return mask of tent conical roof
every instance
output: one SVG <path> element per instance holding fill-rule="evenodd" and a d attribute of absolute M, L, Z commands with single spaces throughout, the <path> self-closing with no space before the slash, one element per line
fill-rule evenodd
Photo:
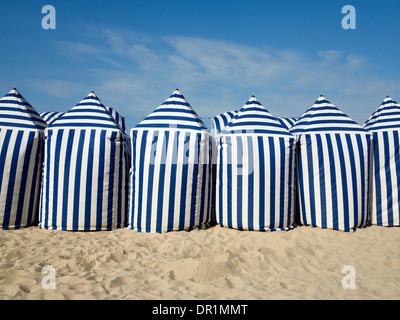
<path fill-rule="evenodd" d="M 85 127 L 89 128 L 110 129 L 122 130 L 118 124 L 115 121 L 112 116 L 93 91 L 91 93 L 74 107 L 56 120 L 50 124 L 49 128 L 72 127 L 77 128 L 81 128 Z"/>
<path fill-rule="evenodd" d="M 292 134 L 327 132 L 354 132 L 365 133 L 366 131 L 358 124 L 335 106 L 331 103 L 322 95 L 320 95 L 316 102 L 303 114 L 290 130 Z"/>
<path fill-rule="evenodd" d="M 39 114 L 23 97 L 16 88 L 10 91 L 10 92 L 0 99 L 0 127 L 5 127 L 27 129 L 37 129 L 42 130 L 46 128 L 47 126 L 46 122 L 41 118 Z"/>
<path fill-rule="evenodd" d="M 267 134 L 291 136 L 288 130 L 281 125 L 281 123 L 264 108 L 253 94 L 246 103 L 235 115 L 222 131 L 223 134 L 242 133 L 246 133 Z"/>
<path fill-rule="evenodd" d="M 395 129 L 400 129 L 400 104 L 393 100 L 391 97 L 387 96 L 382 103 L 372 115 L 366 122 L 363 127 L 367 130 L 371 131 L 375 131 Z"/>
<path fill-rule="evenodd" d="M 177 88 L 168 99 L 138 124 L 135 128 L 154 129 L 170 129 L 175 128 L 179 129 L 200 130 L 208 130 L 197 114 L 186 100 L 180 91 Z"/>

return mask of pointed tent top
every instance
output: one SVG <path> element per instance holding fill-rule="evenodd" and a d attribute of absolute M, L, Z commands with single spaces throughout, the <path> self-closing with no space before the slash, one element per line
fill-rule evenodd
<path fill-rule="evenodd" d="M 253 94 L 245 105 L 240 109 L 223 130 L 221 134 L 241 134 L 246 133 L 278 135 L 291 136 L 288 130 L 282 126 L 280 122 L 266 110 Z"/>
<path fill-rule="evenodd" d="M 0 127 L 18 128 L 25 129 L 31 129 L 44 130 L 47 126 L 46 122 L 41 118 L 39 114 L 25 99 L 19 92 L 15 87 L 10 92 L 0 99 Z"/>
<path fill-rule="evenodd" d="M 388 95 L 377 109 L 366 122 L 364 125 L 364 129 L 371 131 L 399 130 L 400 130 L 400 105 L 390 97 Z"/>
<path fill-rule="evenodd" d="M 355 132 L 364 133 L 366 132 L 362 127 L 331 103 L 322 95 L 321 95 L 313 105 L 304 113 L 290 130 L 292 134 L 310 133 L 339 132 Z"/>
<path fill-rule="evenodd" d="M 118 124 L 115 121 L 104 105 L 102 104 L 100 100 L 93 91 L 74 107 L 59 118 L 50 125 L 49 128 L 62 128 L 66 127 L 71 128 L 71 127 L 78 128 L 90 128 L 109 129 L 122 130 Z"/>
<path fill-rule="evenodd" d="M 134 128 L 137 129 L 176 129 L 199 130 L 208 130 L 197 114 L 186 100 L 180 91 L 176 89 L 167 100 L 151 113 Z"/>

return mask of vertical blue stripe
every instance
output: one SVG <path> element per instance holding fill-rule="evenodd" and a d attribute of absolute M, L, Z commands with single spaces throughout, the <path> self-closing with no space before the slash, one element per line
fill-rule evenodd
<path fill-rule="evenodd" d="M 46 146 L 47 160 L 46 167 L 46 171 L 43 171 L 43 176 L 44 174 L 46 175 L 45 179 L 46 183 L 46 190 L 44 190 L 45 194 L 45 203 L 41 204 L 44 206 L 44 218 L 42 214 L 42 218 L 44 221 L 43 227 L 46 229 L 49 228 L 49 224 L 48 220 L 49 216 L 49 192 L 50 186 L 49 188 L 50 175 L 51 145 L 51 140 L 53 135 L 53 131 L 52 130 L 48 130 L 47 142 Z M 56 224 L 52 223 L 52 229 L 54 229 Z M 58 133 L 62 135 L 62 131 L 61 129 Z"/>
<path fill-rule="evenodd" d="M 154 164 L 155 160 L 158 156 L 156 153 L 157 150 L 158 138 L 159 131 L 155 131 L 153 137 L 151 144 L 150 151 L 150 161 L 148 167 L 148 174 L 147 189 L 146 210 L 145 208 L 146 216 L 146 223 L 145 221 L 146 227 L 146 232 L 150 232 L 151 230 L 152 209 L 152 202 L 154 178 L 154 169 L 155 165 Z M 146 187 L 145 185 L 142 187 Z"/>
<path fill-rule="evenodd" d="M 304 178 L 303 171 L 303 169 L 306 170 L 307 162 L 307 160 L 304 164 L 303 157 L 303 153 L 306 153 L 305 147 L 307 150 L 307 145 L 306 143 L 302 145 L 301 144 L 301 139 L 305 140 L 304 136 L 300 136 L 299 139 L 299 143 L 301 147 L 299 149 L 298 162 L 297 175 L 298 173 L 299 188 L 298 192 L 299 196 L 299 209 L 301 213 L 301 217 L 303 222 L 303 224 L 307 225 L 310 223 L 307 218 L 307 214 L 305 206 L 305 184 L 307 183 Z"/>
<path fill-rule="evenodd" d="M 136 154 L 137 154 L 136 150 L 138 141 L 137 140 L 137 133 L 139 132 L 131 130 L 131 148 L 132 152 L 131 165 L 130 175 L 129 192 L 130 201 L 129 212 L 129 221 L 131 230 L 135 229 L 134 224 L 134 217 L 135 207 L 137 204 L 135 203 L 136 183 L 137 168 L 136 167 Z"/>
<path fill-rule="evenodd" d="M 25 195 L 27 191 L 36 189 L 36 176 L 34 175 L 30 186 L 27 185 L 27 178 L 31 173 L 28 172 L 29 166 L 31 160 L 32 150 L 35 144 L 38 144 L 37 154 L 40 150 L 39 144 L 41 141 L 39 135 L 37 141 L 35 141 L 35 131 L 31 131 L 27 133 L 28 137 L 26 146 L 24 151 L 25 153 L 21 177 L 20 188 L 20 193 L 18 199 L 17 214 L 15 224 L 15 228 L 21 227 L 22 216 L 24 210 L 24 206 L 29 206 L 29 200 L 27 204 L 26 202 Z M 28 210 L 27 225 L 29 225 L 34 214 L 32 210 Z M 37 162 L 36 156 L 32 160 Z"/>
<path fill-rule="evenodd" d="M 347 169 L 346 164 L 344 160 L 344 150 L 340 134 L 335 134 L 336 142 L 337 140 L 338 151 L 338 155 L 340 163 L 340 171 L 342 183 L 343 208 L 343 215 L 344 231 L 350 231 L 349 221 L 349 217 L 350 213 L 349 210 L 348 187 L 347 177 L 346 173 Z"/>
<path fill-rule="evenodd" d="M 383 136 L 384 156 L 384 166 L 385 174 L 386 188 L 386 192 L 387 212 L 386 212 L 388 223 L 389 225 L 393 225 L 393 206 L 391 178 L 390 166 L 391 162 L 390 156 L 389 141 L 388 132 L 382 132 Z"/>
<path fill-rule="evenodd" d="M 350 134 L 346 134 L 345 136 L 347 145 L 350 162 L 350 164 L 346 167 L 351 170 L 351 175 L 352 179 L 351 183 L 353 191 L 352 198 L 353 207 L 354 213 L 353 212 L 354 218 L 354 223 L 352 227 L 351 227 L 354 231 L 356 227 L 361 226 L 362 220 L 360 222 L 359 215 L 358 190 L 357 178 L 356 167 L 356 161 L 359 160 L 355 158 L 354 150 Z M 359 180 L 363 181 L 363 179 Z M 363 173 L 360 174 L 363 175 Z"/>
<path fill-rule="evenodd" d="M 285 139 L 280 137 L 278 140 L 280 149 L 279 151 L 280 153 L 280 160 L 281 158 L 280 167 L 280 175 L 279 188 L 276 189 L 280 191 L 278 191 L 280 196 L 279 211 L 279 217 L 280 215 L 279 224 L 279 228 L 283 228 L 285 227 L 284 222 L 285 216 L 289 215 L 287 214 L 289 213 L 285 211 L 285 196 L 288 191 L 286 187 L 285 177 L 286 173 L 286 151 Z M 289 163 L 289 167 L 287 169 L 290 170 L 290 167 L 291 163 Z"/>
<path fill-rule="evenodd" d="M 319 167 L 320 189 L 320 198 L 321 208 L 320 206 L 321 214 L 321 227 L 323 228 L 327 228 L 327 217 L 326 196 L 326 186 L 324 159 L 321 135 L 316 135 L 316 139 L 318 150 L 318 161 Z"/>
<path fill-rule="evenodd" d="M 122 133 L 117 132 L 116 130 L 111 133 L 110 141 L 104 139 L 105 143 L 110 143 L 110 159 L 109 157 L 110 162 L 109 173 L 108 197 L 107 201 L 108 201 L 107 217 L 106 230 L 112 230 L 113 219 L 114 195 L 114 184 L 116 173 L 115 167 L 116 153 L 116 145 L 117 135 Z"/>
<path fill-rule="evenodd" d="M 75 166 L 75 173 L 74 194 L 74 198 L 72 206 L 73 206 L 73 221 L 72 226 L 73 230 L 79 230 L 79 225 L 80 205 L 79 201 L 80 196 L 81 180 L 81 174 L 83 151 L 83 147 L 85 136 L 85 130 L 80 130 L 79 138 L 78 143 L 77 154 Z"/>
<path fill-rule="evenodd" d="M 295 203 L 297 202 L 295 198 L 296 192 L 296 179 L 295 174 L 292 173 L 297 171 L 296 170 L 296 166 L 297 168 L 296 159 L 296 145 L 293 138 L 292 138 L 290 139 L 289 140 L 289 165 L 290 163 L 288 182 L 288 213 L 290 218 L 288 224 L 291 227 L 294 223 L 293 218 L 297 212 L 295 210 L 296 208 L 295 204 L 292 208 L 293 203 L 293 199 Z"/>
<path fill-rule="evenodd" d="M 382 194 L 380 178 L 380 166 L 381 168 L 380 160 L 381 146 L 379 142 L 379 134 L 375 132 L 374 131 L 373 136 L 374 138 L 377 143 L 375 144 L 374 159 L 375 184 L 375 188 L 376 192 L 375 191 L 376 205 L 376 211 L 377 225 L 383 226 L 382 225 Z"/>
<path fill-rule="evenodd" d="M 4 164 L 6 160 L 8 151 L 10 138 L 12 133 L 12 130 L 6 130 L 6 133 L 4 138 L 2 142 L 2 148 L 0 154 L 0 163 Z M 1 164 L 0 169 L 0 189 L 1 191 L 3 179 L 5 166 Z M 2 225 L 2 228 L 5 229 L 7 224 L 3 221 L 1 221 Z M 4 207 L 0 209 L 4 212 L 6 211 L 6 207 Z M 5 218 L 5 215 L 2 217 Z M 8 173 L 7 171 L 6 174 Z"/>
<path fill-rule="evenodd" d="M 233 201 L 232 197 L 233 187 L 233 176 L 232 172 L 233 164 L 233 152 L 232 141 L 233 141 L 232 137 L 225 137 L 226 141 L 227 157 L 226 162 L 227 160 L 227 179 L 226 183 L 227 193 L 227 222 L 226 222 L 229 228 L 233 228 L 232 221 L 232 216 L 236 210 L 233 209 Z"/>
<path fill-rule="evenodd" d="M 368 135 L 366 139 L 367 143 L 367 150 L 363 147 L 362 142 L 363 139 L 361 135 L 356 135 L 356 138 L 358 150 L 358 155 L 360 159 L 360 169 L 362 176 L 361 193 L 363 196 L 366 195 L 367 199 L 362 201 L 361 206 L 362 215 L 361 216 L 362 221 L 369 222 L 369 198 L 370 170 L 371 168 L 369 167 L 371 156 L 371 141 Z M 368 168 L 365 168 L 365 158 L 364 154 L 365 150 L 368 158 Z"/>
<path fill-rule="evenodd" d="M 394 159 L 396 171 L 396 182 L 397 190 L 400 191 L 400 152 L 399 135 L 399 131 L 395 130 L 397 131 L 393 131 L 393 137 L 395 149 L 394 152 L 395 156 Z M 397 205 L 398 205 L 397 215 L 395 220 L 396 222 L 397 227 L 400 221 L 400 209 L 399 211 L 400 203 L 400 197 L 398 197 L 398 201 Z"/>
<path fill-rule="evenodd" d="M 361 193 L 362 197 L 367 196 L 369 201 L 369 183 L 370 179 L 369 178 L 370 174 L 369 171 L 369 167 L 366 171 L 365 164 L 365 159 L 364 152 L 365 154 L 365 149 L 362 144 L 362 135 L 356 135 L 357 146 L 359 151 L 358 156 L 360 160 L 360 164 L 361 180 L 362 181 L 361 186 Z M 363 199 L 361 205 L 361 221 L 366 222 L 368 221 L 368 202 Z M 370 140 L 367 136 L 367 148 L 368 162 L 371 157 L 370 151 Z M 367 186 L 368 189 L 366 189 L 366 184 Z M 367 202 L 367 207 L 365 206 Z"/>
<path fill-rule="evenodd" d="M 247 228 L 251 231 L 254 230 L 254 200 L 255 202 L 254 191 L 255 188 L 254 183 L 254 178 L 255 160 L 253 146 L 253 140 L 251 136 L 247 136 L 248 150 L 247 154 L 248 158 L 249 172 L 248 176 L 248 224 Z M 247 213 L 242 213 L 245 214 Z"/>
<path fill-rule="evenodd" d="M 106 130 L 100 130 L 100 143 L 98 152 L 99 152 L 98 158 L 99 160 L 99 166 L 97 174 L 98 178 L 97 185 L 98 183 L 98 189 L 97 195 L 98 193 L 96 209 L 96 229 L 97 231 L 101 230 L 103 222 L 102 220 L 103 210 L 103 202 L 104 182 L 105 160 L 105 145 L 104 141 L 106 140 Z"/>
<path fill-rule="evenodd" d="M 91 223 L 91 208 L 93 204 L 91 203 L 92 195 L 93 172 L 94 152 L 93 147 L 95 143 L 95 138 L 96 130 L 93 129 L 90 131 L 89 144 L 87 166 L 86 180 L 86 184 L 85 207 L 85 217 L 84 222 L 85 230 L 89 230 L 89 227 Z"/>
<path fill-rule="evenodd" d="M 57 229 L 57 222 L 58 188 L 59 174 L 60 154 L 61 150 L 57 146 L 61 146 L 64 134 L 64 130 L 62 129 L 57 131 L 56 140 L 56 147 L 53 154 L 53 150 L 51 150 L 51 140 L 53 136 L 53 131 L 49 129 L 48 144 L 48 157 L 47 176 L 46 181 L 47 179 L 47 193 L 46 197 L 48 204 L 50 200 L 49 197 L 49 193 L 50 185 L 49 187 L 50 171 L 51 159 L 54 153 L 54 170 L 53 181 L 54 185 L 53 190 L 53 206 L 52 210 L 53 214 L 52 219 L 52 229 Z M 48 207 L 45 211 L 48 212 Z"/>
<path fill-rule="evenodd" d="M 3 225 L 3 229 L 8 229 L 10 221 L 12 210 L 12 205 L 14 193 L 14 189 L 16 180 L 17 169 L 18 163 L 21 144 L 22 139 L 23 135 L 23 131 L 18 131 L 13 151 L 12 152 L 12 160 L 10 168 L 8 188 L 7 189 L 6 205 L 5 205 Z"/>
<path fill-rule="evenodd" d="M 238 169 L 237 184 L 237 222 L 238 228 L 239 230 L 243 230 L 243 223 L 242 218 L 244 213 L 243 210 L 242 198 L 243 196 L 243 151 L 242 138 L 243 137 L 240 136 L 236 137 L 237 145 L 237 152 L 236 156 L 238 160 L 237 171 Z"/>
<path fill-rule="evenodd" d="M 185 136 L 184 143 L 185 145 L 184 150 L 188 151 L 184 155 L 182 167 L 182 179 L 180 204 L 179 217 L 179 230 L 183 230 L 184 229 L 186 208 L 186 200 L 188 196 L 189 196 L 187 191 L 188 177 L 188 163 L 189 155 L 191 151 L 187 146 L 188 143 L 189 145 L 190 137 L 190 133 L 186 133 Z"/>
<path fill-rule="evenodd" d="M 265 194 L 266 190 L 265 181 L 265 159 L 264 142 L 263 137 L 259 136 L 257 138 L 258 143 L 259 159 L 260 172 L 259 173 L 260 180 L 259 199 L 259 228 L 261 231 L 265 231 L 267 227 L 266 225 L 265 212 L 266 212 L 265 207 Z"/>
<path fill-rule="evenodd" d="M 156 232 L 161 234 L 163 225 L 162 225 L 164 198 L 165 178 L 167 157 L 169 145 L 169 138 L 170 134 L 167 130 L 164 133 L 164 142 L 163 151 L 160 156 L 161 157 L 160 166 L 159 178 L 158 195 L 157 207 L 156 228 Z"/>
<path fill-rule="evenodd" d="M 125 169 L 125 165 L 126 165 L 124 153 L 125 149 L 125 141 L 124 143 L 122 136 L 121 138 L 116 145 L 119 145 L 118 164 L 118 177 L 117 200 L 117 216 L 116 227 L 119 228 L 125 227 L 126 226 L 122 224 L 124 223 L 125 225 L 126 219 L 126 210 L 122 210 L 127 208 L 125 207 L 127 206 L 123 206 L 122 201 L 123 197 L 122 192 L 126 190 L 125 188 L 125 184 L 123 180 L 123 174 Z M 126 200 L 126 196 L 124 199 Z"/>
<path fill-rule="evenodd" d="M 270 219 L 270 228 L 275 228 L 275 211 L 276 205 L 275 201 L 276 183 L 276 154 L 274 142 L 274 138 L 272 137 L 268 137 L 269 148 L 270 158 L 270 183 L 271 181 L 270 188 L 270 213 L 269 211 Z"/>
<path fill-rule="evenodd" d="M 177 180 L 176 174 L 177 168 L 178 146 L 179 142 L 179 138 L 180 132 L 176 131 L 174 134 L 172 157 L 171 166 L 170 171 L 171 169 L 170 184 L 171 184 L 170 189 L 171 190 L 170 195 L 168 201 L 168 224 L 167 231 L 172 231 L 173 229 L 174 221 L 175 191 Z"/>
<path fill-rule="evenodd" d="M 62 230 L 67 230 L 68 205 L 69 204 L 68 199 L 69 178 L 70 176 L 71 158 L 70 156 L 72 152 L 72 150 L 74 139 L 75 130 L 71 129 L 68 133 L 67 140 L 66 156 L 65 161 L 65 166 L 63 175 L 64 179 L 63 193 L 62 214 Z"/>
<path fill-rule="evenodd" d="M 44 136 L 42 132 L 40 132 L 38 138 L 39 138 L 38 142 L 38 146 L 35 158 L 35 163 L 33 171 L 32 187 L 30 191 L 30 199 L 28 213 L 29 211 L 28 217 L 28 221 L 33 222 L 34 218 L 33 215 L 38 212 L 39 208 L 40 189 L 41 175 L 40 171 L 43 165 L 44 140 Z M 35 205 L 35 201 L 37 201 L 36 203 Z"/>
<path fill-rule="evenodd" d="M 192 179 L 191 202 L 190 211 L 190 222 L 189 226 L 191 227 L 195 225 L 195 215 L 196 209 L 197 195 L 197 191 L 199 180 L 199 157 L 201 145 L 201 138 L 202 138 L 200 133 L 196 133 L 195 142 L 196 140 L 196 145 L 193 151 L 195 153 L 193 159 L 194 157 L 194 164 L 192 164 L 193 168 Z M 204 193 L 203 196 L 201 197 L 204 197 Z"/>
<path fill-rule="evenodd" d="M 328 153 L 329 157 L 329 164 L 331 179 L 332 201 L 332 223 L 333 229 L 338 230 L 339 226 L 338 221 L 338 215 L 339 211 L 338 206 L 338 201 L 337 197 L 338 193 L 337 186 L 335 170 L 336 169 L 334 156 L 333 152 L 333 148 L 332 139 L 330 134 L 326 134 L 327 146 Z"/>
<path fill-rule="evenodd" d="M 138 184 L 139 188 L 138 193 L 138 215 L 137 220 L 138 221 L 134 222 L 137 227 L 138 232 L 139 231 L 143 231 L 141 229 L 142 218 L 143 192 L 144 183 L 143 182 L 145 153 L 147 143 L 147 139 L 148 131 L 144 131 L 141 138 L 140 143 L 139 165 L 139 167 L 134 171 L 138 173 L 138 178 L 139 182 Z"/>
<path fill-rule="evenodd" d="M 314 171 L 313 156 L 313 146 L 311 138 L 312 137 L 308 134 L 305 135 L 306 141 L 307 155 L 308 177 L 309 177 L 308 181 L 303 182 L 309 184 L 310 197 L 309 202 L 310 200 L 310 206 L 311 224 L 312 226 L 316 226 L 316 218 L 315 197 L 314 178 L 313 169 Z M 320 151 L 317 145 L 317 153 L 321 152 Z M 320 188 L 324 187 L 324 183 L 322 187 Z"/>
<path fill-rule="evenodd" d="M 222 226 L 224 226 L 223 215 L 223 204 L 228 201 L 224 198 L 223 190 L 224 184 L 223 176 L 225 167 L 224 166 L 225 160 L 223 154 L 224 146 L 223 142 L 223 138 L 220 137 L 218 140 L 218 144 L 220 149 L 219 154 L 219 159 L 217 165 L 218 165 L 219 173 L 219 181 L 218 189 L 219 187 L 218 208 L 218 220 L 217 222 Z M 227 179 L 227 183 L 231 182 Z"/>

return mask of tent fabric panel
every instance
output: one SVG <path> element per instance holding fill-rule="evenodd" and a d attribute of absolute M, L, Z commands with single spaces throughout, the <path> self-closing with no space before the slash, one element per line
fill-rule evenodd
<path fill-rule="evenodd" d="M 394 130 L 392 131 L 378 131 L 373 133 L 374 144 L 373 167 L 371 194 L 371 224 L 376 225 L 389 227 L 392 226 L 400 226 L 400 144 L 399 140 L 400 130 Z"/>
<path fill-rule="evenodd" d="M 298 173 L 300 222 L 305 225 L 344 231 L 354 231 L 358 228 L 367 225 L 368 219 L 370 170 L 371 160 L 370 154 L 372 140 L 369 134 L 333 133 L 309 134 L 301 135 L 298 160 Z"/>
<path fill-rule="evenodd" d="M 276 117 L 276 119 L 280 122 L 282 126 L 288 130 L 298 121 L 298 118 L 294 117 Z"/>
<path fill-rule="evenodd" d="M 112 116 L 116 122 L 121 128 L 124 132 L 126 131 L 125 118 L 118 113 L 115 109 L 110 107 L 105 107 Z"/>
<path fill-rule="evenodd" d="M 238 112 L 239 111 L 229 111 L 215 116 L 211 118 L 214 130 L 215 130 L 215 135 L 220 134 L 224 128 L 233 118 Z"/>
<path fill-rule="evenodd" d="M 126 226 L 127 194 L 127 187 L 129 168 L 128 145 L 125 134 L 119 131 L 91 129 L 67 129 L 51 129 L 46 131 L 47 137 L 45 144 L 45 149 L 39 218 L 39 228 L 57 230 L 89 231 L 94 230 L 111 230 Z"/>
<path fill-rule="evenodd" d="M 43 159 L 43 133 L 36 130 L 20 130 L 0 128 L 0 161 L 2 164 L 0 167 L 0 223 L 2 229 L 16 229 L 31 225 L 37 217 L 40 192 L 40 171 Z"/>
<path fill-rule="evenodd" d="M 43 112 L 39 113 L 39 114 L 45 122 L 49 125 L 63 115 L 64 115 L 64 112 L 56 112 L 51 111 L 47 112 Z"/>
<path fill-rule="evenodd" d="M 130 182 L 128 224 L 128 228 L 141 232 L 162 233 L 177 230 L 191 230 L 195 228 L 205 228 L 209 225 L 211 218 L 210 205 L 212 188 L 211 181 L 212 165 L 211 167 L 212 137 L 208 132 L 188 131 L 143 130 L 131 129 L 132 157 L 130 176 Z"/>
<path fill-rule="evenodd" d="M 296 139 L 292 137 L 261 136 L 253 135 L 242 136 L 236 135 L 219 136 L 217 141 L 218 149 L 218 154 L 216 180 L 216 196 L 215 215 L 217 223 L 225 227 L 243 230 L 255 230 L 264 231 L 287 230 L 294 227 L 295 209 L 295 173 Z"/>

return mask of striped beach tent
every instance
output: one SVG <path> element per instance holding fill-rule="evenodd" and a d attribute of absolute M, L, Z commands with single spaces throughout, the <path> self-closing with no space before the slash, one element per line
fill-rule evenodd
<path fill-rule="evenodd" d="M 391 98 L 387 96 L 382 103 L 367 121 L 363 127 L 373 134 L 374 146 L 371 192 L 371 223 L 375 225 L 384 226 L 400 226 L 400 127 L 400 105 Z"/>
<path fill-rule="evenodd" d="M 359 125 L 321 95 L 317 100 L 300 118 L 290 130 L 291 134 L 299 136 L 298 173 L 300 222 L 305 225 L 344 231 L 354 231 L 358 228 L 365 226 L 368 222 L 369 191 L 371 152 L 372 139 L 370 134 Z"/>
<path fill-rule="evenodd" d="M 215 209 L 216 222 L 222 226 L 242 230 L 255 230 L 264 231 L 287 230 L 294 227 L 295 219 L 295 168 L 296 138 L 269 113 L 253 95 L 216 138 L 217 142 L 216 202 Z"/>
<path fill-rule="evenodd" d="M 45 150 L 43 166 L 41 197 L 39 216 L 39 228 L 57 230 L 111 230 L 126 226 L 129 168 L 129 137 L 124 133 L 93 91 L 88 96 L 61 117 L 52 123 L 45 131 Z"/>
<path fill-rule="evenodd" d="M 220 134 L 223 129 L 234 117 L 238 112 L 237 110 L 233 111 L 229 111 L 215 116 L 211 118 L 214 131 L 215 135 Z"/>
<path fill-rule="evenodd" d="M 199 117 L 177 88 L 167 100 L 130 131 L 132 146 L 132 157 L 130 177 L 128 228 L 141 232 L 161 233 L 178 230 L 191 230 L 195 228 L 207 228 L 211 218 L 210 206 L 212 189 L 211 164 L 211 159 L 213 144 L 213 137 Z"/>
<path fill-rule="evenodd" d="M 15 229 L 31 225 L 36 220 L 38 210 L 40 191 L 40 174 L 43 158 L 44 129 L 48 126 L 38 113 L 21 95 L 15 87 L 14 89 L 0 99 L 0 224 L 2 229 Z"/>
<path fill-rule="evenodd" d="M 43 112 L 39 113 L 43 120 L 49 125 L 60 117 L 65 113 L 63 112 L 55 112 L 51 111 L 49 112 Z"/>
<path fill-rule="evenodd" d="M 281 124 L 283 126 L 288 130 L 297 122 L 298 118 L 294 117 L 277 117 L 277 119 Z"/>

